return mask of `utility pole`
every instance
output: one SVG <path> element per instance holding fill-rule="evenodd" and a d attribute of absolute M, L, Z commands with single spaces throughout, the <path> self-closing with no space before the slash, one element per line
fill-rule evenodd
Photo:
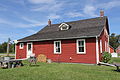
<path fill-rule="evenodd" d="M 7 56 L 9 56 L 9 52 L 10 44 L 10 38 L 8 38 L 7 49 Z"/>

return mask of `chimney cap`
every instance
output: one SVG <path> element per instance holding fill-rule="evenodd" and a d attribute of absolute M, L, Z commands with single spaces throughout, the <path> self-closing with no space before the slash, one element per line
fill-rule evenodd
<path fill-rule="evenodd" d="M 103 17 L 104 15 L 104 10 L 101 9 L 100 12 L 100 17 Z"/>
<path fill-rule="evenodd" d="M 48 22 L 48 26 L 51 26 L 51 20 L 49 18 Z"/>

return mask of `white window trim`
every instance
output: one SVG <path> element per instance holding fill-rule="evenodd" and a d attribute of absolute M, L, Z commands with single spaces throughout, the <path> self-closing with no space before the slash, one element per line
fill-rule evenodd
<path fill-rule="evenodd" d="M 61 41 L 54 41 L 54 50 L 54 54 L 61 54 Z M 56 52 L 56 43 L 55 45 L 56 42 L 60 42 L 60 52 Z"/>
<path fill-rule="evenodd" d="M 23 49 L 24 47 L 24 43 L 20 43 L 19 46 L 20 49 Z M 23 47 L 20 46 L 23 45 Z"/>
<path fill-rule="evenodd" d="M 60 30 L 68 30 L 69 29 L 69 25 L 65 23 L 63 23 L 59 26 Z M 63 29 L 62 26 L 65 25 L 67 26 L 67 29 Z"/>
<path fill-rule="evenodd" d="M 102 53 L 102 40 L 100 40 L 100 53 Z"/>
<path fill-rule="evenodd" d="M 78 54 L 86 54 L 86 44 L 85 39 L 77 39 L 76 42 L 77 47 L 76 45 L 77 53 Z M 78 41 L 84 41 L 84 52 L 79 52 L 78 45 Z"/>
<path fill-rule="evenodd" d="M 31 52 L 33 55 L 33 44 L 34 43 L 31 42 L 27 43 L 27 51 L 26 49 L 27 53 L 26 58 L 29 58 L 28 53 L 28 44 L 31 44 Z"/>

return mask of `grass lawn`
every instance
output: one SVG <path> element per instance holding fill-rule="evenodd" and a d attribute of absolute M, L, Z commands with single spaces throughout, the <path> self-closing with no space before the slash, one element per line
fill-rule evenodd
<path fill-rule="evenodd" d="M 116 62 L 120 63 L 120 57 L 118 58 L 112 58 L 112 61 L 115 62 Z"/>
<path fill-rule="evenodd" d="M 75 64 L 53 63 L 49 64 L 43 63 L 37 63 L 38 66 L 31 66 L 25 65 L 25 66 L 17 68 L 9 69 L 0 69 L 0 80 L 120 80 L 120 72 L 113 71 L 117 68 L 113 67 L 105 66 L 89 65 Z M 26 64 L 26 62 L 24 63 Z"/>
<path fill-rule="evenodd" d="M 8 54 L 6 53 L 0 53 L 1 54 Z M 8 53 L 11 54 L 16 54 L 14 53 Z"/>

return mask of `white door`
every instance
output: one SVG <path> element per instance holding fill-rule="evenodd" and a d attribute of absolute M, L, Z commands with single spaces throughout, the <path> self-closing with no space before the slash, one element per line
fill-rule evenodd
<path fill-rule="evenodd" d="M 32 43 L 27 43 L 27 58 L 28 58 L 32 55 L 33 47 Z"/>

